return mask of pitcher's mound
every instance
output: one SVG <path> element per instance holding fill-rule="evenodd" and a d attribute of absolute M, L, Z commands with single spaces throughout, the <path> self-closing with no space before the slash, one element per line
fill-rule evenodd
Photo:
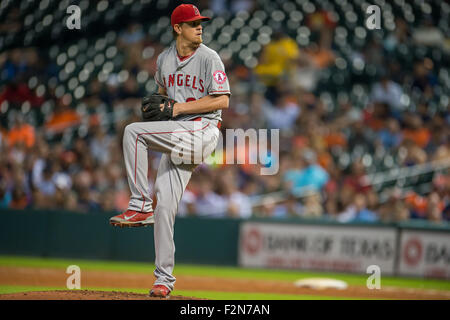
<path fill-rule="evenodd" d="M 128 292 L 106 291 L 75 290 L 74 290 L 58 290 L 54 291 L 46 291 L 24 292 L 8 294 L 0 294 L 0 300 L 207 300 L 199 298 L 171 295 L 168 299 L 151 297 L 147 294 L 141 294 Z"/>

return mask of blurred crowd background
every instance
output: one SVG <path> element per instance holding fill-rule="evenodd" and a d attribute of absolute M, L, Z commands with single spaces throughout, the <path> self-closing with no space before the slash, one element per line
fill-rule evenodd
<path fill-rule="evenodd" d="M 260 175 L 261 165 L 200 165 L 191 179 L 179 207 L 179 215 L 241 218 L 262 217 L 269 219 L 301 218 L 326 219 L 342 222 L 399 222 L 417 219 L 443 224 L 450 220 L 450 75 L 449 4 L 445 1 L 371 1 L 381 8 L 381 30 L 368 30 L 365 25 L 367 2 L 354 0 L 318 1 L 219 0 L 191 2 L 213 20 L 203 24 L 204 43 L 218 52 L 224 61 L 232 92 L 229 109 L 223 112 L 222 130 L 257 128 L 280 129 L 280 153 L 270 155 L 271 166 L 278 162 L 278 175 Z M 157 88 L 154 79 L 157 55 L 172 42 L 169 14 L 179 2 L 159 0 L 127 1 L 22 1 L 1 1 L 0 13 L 0 208 L 69 210 L 93 215 L 102 211 L 119 212 L 127 209 L 129 192 L 122 152 L 123 129 L 127 124 L 140 120 L 140 99 Z M 78 4 L 82 11 L 80 31 L 65 28 L 66 8 L 71 4 Z M 149 151 L 149 177 L 152 194 L 160 154 Z M 237 153 L 246 156 L 254 150 L 248 145 Z"/>

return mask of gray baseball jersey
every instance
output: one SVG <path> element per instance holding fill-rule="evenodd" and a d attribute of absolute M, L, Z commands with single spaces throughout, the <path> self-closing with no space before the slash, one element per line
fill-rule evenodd
<path fill-rule="evenodd" d="M 198 163 L 188 164 L 177 164 L 177 149 L 181 146 L 185 153 L 191 158 L 203 159 L 211 154 L 217 144 L 219 136 L 218 122 L 221 118 L 221 110 L 207 113 L 183 115 L 171 121 L 135 122 L 125 128 L 123 141 L 124 158 L 131 195 L 128 209 L 143 212 L 149 212 L 153 210 L 153 203 L 150 195 L 148 181 L 148 149 L 163 152 L 160 162 L 155 183 L 155 192 L 157 204 L 154 210 L 155 221 L 154 228 L 155 250 L 155 284 L 163 285 L 173 290 L 175 279 L 173 275 L 175 247 L 173 237 L 175 217 L 178 209 L 178 205 L 194 169 Z M 175 45 L 162 52 L 157 60 L 158 70 L 155 77 L 158 85 L 166 89 L 169 96 L 179 102 L 187 102 L 201 98 L 207 95 L 222 94 L 230 94 L 229 86 L 223 64 L 216 52 L 202 45 L 190 56 L 183 58 L 178 57 Z M 201 121 L 189 121 L 201 117 Z"/>
<path fill-rule="evenodd" d="M 187 102 L 199 99 L 207 95 L 222 94 L 230 94 L 229 82 L 225 72 L 224 66 L 218 54 L 213 50 L 202 44 L 198 47 L 196 51 L 189 56 L 181 58 L 177 52 L 176 45 L 174 44 L 162 52 L 157 59 L 157 71 L 155 75 L 155 80 L 159 86 L 165 89 L 169 97 L 179 102 Z M 193 119 L 201 115 L 202 117 L 214 120 L 221 120 L 221 110 L 217 110 L 209 113 L 180 115 L 173 120 L 188 120 Z"/>

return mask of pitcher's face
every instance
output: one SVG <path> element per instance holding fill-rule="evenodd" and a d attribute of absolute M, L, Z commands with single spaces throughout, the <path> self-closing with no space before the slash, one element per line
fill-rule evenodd
<path fill-rule="evenodd" d="M 185 22 L 181 24 L 181 35 L 179 35 L 189 42 L 196 44 L 201 44 L 202 42 L 202 28 L 201 24 L 202 20 L 197 20 L 189 22 Z"/>

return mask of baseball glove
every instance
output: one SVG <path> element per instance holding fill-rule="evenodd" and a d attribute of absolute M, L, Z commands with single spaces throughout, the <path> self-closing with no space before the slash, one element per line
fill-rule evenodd
<path fill-rule="evenodd" d="M 167 96 L 156 93 L 154 93 L 151 95 L 143 98 L 141 107 L 142 117 L 144 121 L 166 121 L 172 119 L 173 115 L 173 107 L 176 102 L 175 100 L 171 99 Z M 164 105 L 161 109 L 160 105 Z"/>

